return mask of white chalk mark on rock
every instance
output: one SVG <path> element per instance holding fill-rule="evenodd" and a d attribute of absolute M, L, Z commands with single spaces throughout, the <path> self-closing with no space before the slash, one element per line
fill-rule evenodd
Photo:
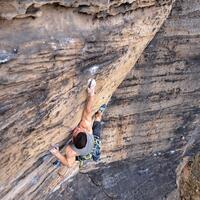
<path fill-rule="evenodd" d="M 67 38 L 62 38 L 59 40 L 59 44 L 61 47 L 65 47 L 65 46 L 76 42 L 75 41 L 73 38 L 65 37 Z"/>
<path fill-rule="evenodd" d="M 61 40 L 64 44 L 73 43 L 76 41 L 72 38 L 63 38 L 65 39 Z"/>
<path fill-rule="evenodd" d="M 57 46 L 56 43 L 52 42 L 50 44 L 53 50 L 57 50 Z"/>
<path fill-rule="evenodd" d="M 14 55 L 11 53 L 4 51 L 6 50 L 1 50 L 0 53 L 0 64 L 1 64 L 5 63 L 9 61 L 13 58 L 14 58 Z"/>
<path fill-rule="evenodd" d="M 97 71 L 99 68 L 99 66 L 97 65 L 95 65 L 89 69 L 89 71 L 91 75 L 95 75 Z"/>
<path fill-rule="evenodd" d="M 148 168 L 144 169 L 138 171 L 140 175 L 141 174 L 147 174 L 149 170 Z"/>
<path fill-rule="evenodd" d="M 9 60 L 6 58 L 4 59 L 0 59 L 0 63 L 5 63 Z"/>
<path fill-rule="evenodd" d="M 173 154 L 175 153 L 175 150 L 171 150 L 170 153 Z"/>

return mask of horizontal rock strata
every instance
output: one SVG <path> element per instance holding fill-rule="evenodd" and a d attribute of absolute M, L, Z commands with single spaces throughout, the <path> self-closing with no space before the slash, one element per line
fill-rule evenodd
<path fill-rule="evenodd" d="M 199 138 L 200 132 L 199 128 L 200 116 L 200 50 L 199 46 L 200 40 L 200 6 L 198 1 L 176 0 L 170 16 L 166 21 L 159 32 L 149 45 L 140 58 L 138 62 L 117 90 L 112 97 L 104 117 L 104 126 L 102 142 L 103 146 L 102 159 L 98 170 L 86 173 L 87 169 L 82 172 L 87 174 L 80 174 L 71 182 L 62 185 L 61 189 L 54 194 L 50 195 L 48 199 L 52 199 L 56 198 L 60 200 L 67 198 L 81 200 L 90 197 L 87 199 L 117 199 L 158 200 L 169 199 L 167 200 L 186 199 L 199 200 L 199 173 L 198 169 L 199 163 L 199 158 L 196 154 L 200 151 Z M 81 187 L 81 192 L 70 193 L 76 191 Z M 178 190 L 176 190 L 176 181 L 178 184 Z M 187 162 L 183 161 L 188 157 Z"/>
<path fill-rule="evenodd" d="M 73 0 L 39 0 L 35 1 L 31 0 L 26 1 L 16 0 L 11 0 L 8 2 L 0 2 L 0 17 L 3 19 L 7 19 L 9 20 L 15 18 L 36 17 L 40 17 L 44 11 L 40 8 L 44 5 L 48 5 L 61 6 L 68 8 L 74 8 L 74 11 L 81 14 L 85 14 L 90 15 L 96 18 L 106 18 L 106 17 L 119 15 L 134 11 L 141 8 L 156 6 L 158 7 L 166 4 L 171 5 L 172 0 L 100 0 L 102 1 L 94 0 L 75 1 Z"/>

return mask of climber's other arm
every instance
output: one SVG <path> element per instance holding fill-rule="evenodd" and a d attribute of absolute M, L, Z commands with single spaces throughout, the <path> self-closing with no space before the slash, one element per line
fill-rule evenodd
<path fill-rule="evenodd" d="M 75 161 L 76 156 L 72 150 L 71 150 L 70 146 L 67 146 L 66 149 L 66 156 L 63 156 L 57 148 L 54 148 L 49 151 L 65 166 L 70 167 L 68 168 L 72 167 Z"/>

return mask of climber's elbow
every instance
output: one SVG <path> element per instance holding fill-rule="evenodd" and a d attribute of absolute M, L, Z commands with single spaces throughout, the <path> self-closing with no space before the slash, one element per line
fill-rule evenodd
<path fill-rule="evenodd" d="M 69 157 L 71 158 L 67 158 L 65 163 L 62 163 L 69 168 L 72 168 L 74 164 L 75 160 L 75 158 Z"/>
<path fill-rule="evenodd" d="M 70 168 L 73 167 L 74 163 L 76 159 L 75 155 L 72 154 L 72 150 L 70 146 L 67 146 L 65 151 L 66 151 L 65 159 L 66 157 L 65 162 L 64 164 L 63 162 L 64 165 Z"/>
<path fill-rule="evenodd" d="M 72 168 L 73 164 L 72 163 L 68 163 L 65 165 L 69 168 Z"/>
<path fill-rule="evenodd" d="M 61 164 L 65 165 L 63 166 L 69 167 L 69 164 L 67 160 Z"/>

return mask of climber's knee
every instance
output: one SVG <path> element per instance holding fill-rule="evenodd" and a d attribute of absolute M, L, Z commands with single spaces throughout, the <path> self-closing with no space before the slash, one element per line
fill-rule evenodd
<path fill-rule="evenodd" d="M 102 117 L 102 113 L 100 112 L 96 112 L 95 115 L 95 121 L 101 121 Z"/>

